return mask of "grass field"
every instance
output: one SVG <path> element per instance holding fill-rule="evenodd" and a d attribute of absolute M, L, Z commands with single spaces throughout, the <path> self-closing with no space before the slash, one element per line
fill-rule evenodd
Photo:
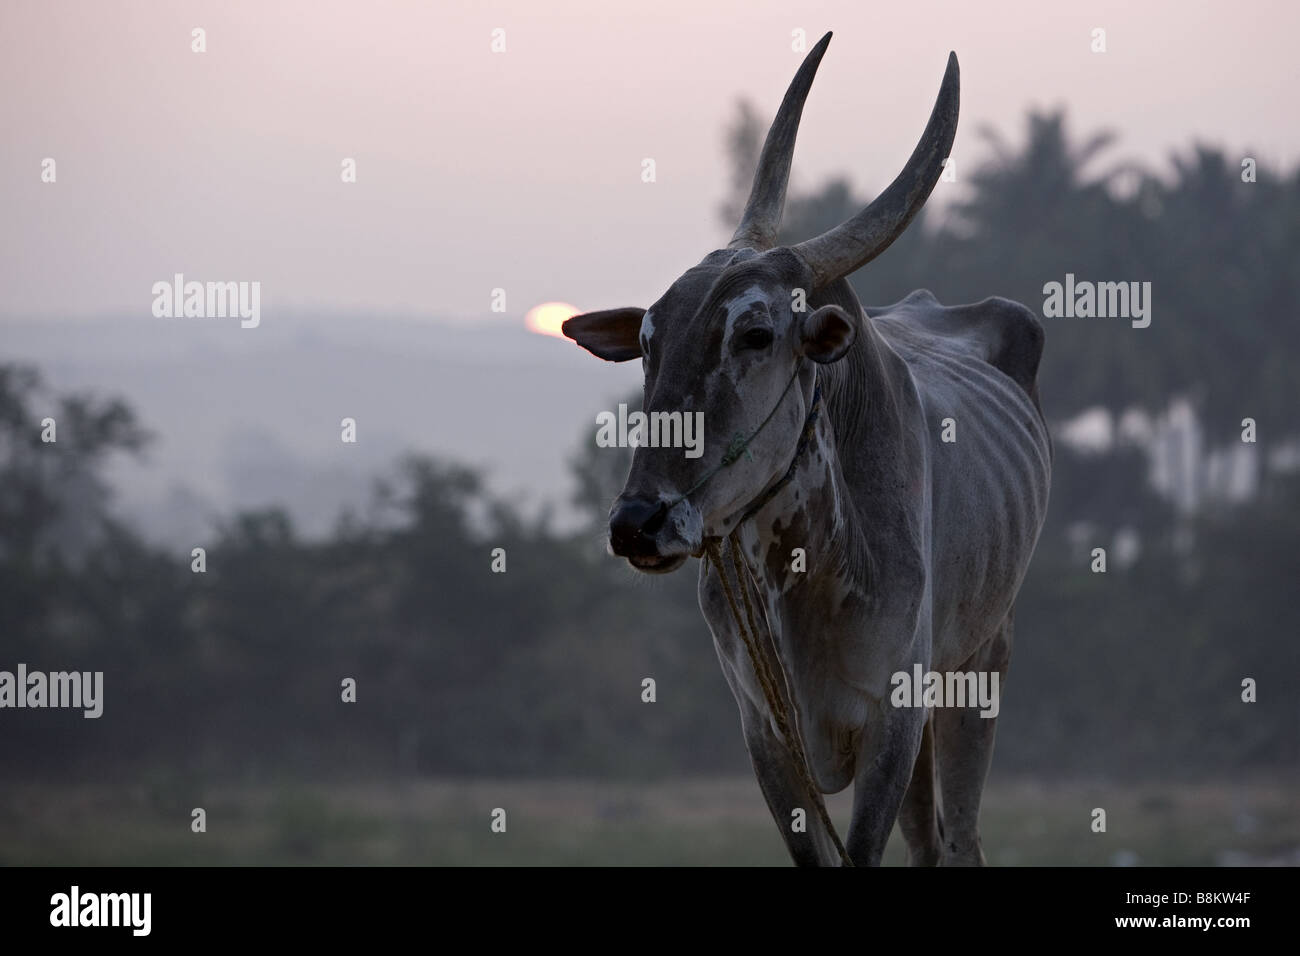
<path fill-rule="evenodd" d="M 567 781 L 478 781 L 424 780 L 383 784 L 264 784 L 196 793 L 177 780 L 119 788 L 10 784 L 0 786 L 0 865 L 317 865 L 789 865 L 781 841 L 752 778 L 675 780 L 645 784 Z M 1136 785 L 992 781 L 985 795 L 982 832 L 986 856 L 992 865 L 1300 865 L 1300 801 L 1295 783 Z M 848 823 L 849 797 L 841 793 L 829 803 L 842 835 Z M 191 809 L 199 805 L 207 811 L 207 833 L 191 833 Z M 885 856 L 888 865 L 905 862 L 901 839 L 896 831 Z M 1090 827 L 1094 806 L 1107 810 L 1107 833 L 1093 833 Z M 506 833 L 490 832 L 492 810 L 506 810 Z"/>

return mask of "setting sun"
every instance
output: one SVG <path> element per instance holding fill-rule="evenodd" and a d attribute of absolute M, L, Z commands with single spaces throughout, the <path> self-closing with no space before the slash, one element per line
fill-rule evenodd
<path fill-rule="evenodd" d="M 581 310 L 569 304 L 561 302 L 548 302 L 535 306 L 525 314 L 525 322 L 528 329 L 539 334 L 563 337 L 561 326 L 564 321 L 573 316 L 578 314 Z"/>

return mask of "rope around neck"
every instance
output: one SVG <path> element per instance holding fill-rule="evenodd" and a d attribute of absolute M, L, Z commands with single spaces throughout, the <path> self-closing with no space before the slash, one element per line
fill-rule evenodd
<path fill-rule="evenodd" d="M 670 510 L 697 490 L 724 468 L 729 467 L 737 461 L 742 454 L 748 454 L 749 445 L 767 425 L 780 407 L 801 371 L 802 362 L 798 362 L 795 370 L 777 402 L 760 425 L 747 438 L 740 431 L 734 434 L 718 465 L 709 470 L 693 485 L 684 492 L 667 502 L 664 507 Z M 809 417 L 815 421 L 816 411 L 820 396 L 820 388 L 818 385 Z"/>
<path fill-rule="evenodd" d="M 819 818 L 832 840 L 843 866 L 854 866 L 830 819 L 820 790 L 811 775 L 796 716 L 791 715 L 779 691 L 775 676 L 759 646 L 756 618 L 746 582 L 737 526 L 728 537 L 736 581 L 742 595 L 748 627 L 743 619 L 725 567 L 720 556 L 719 539 L 711 538 L 706 541 L 706 554 L 718 571 L 729 607 L 746 648 L 781 737 L 806 789 L 811 795 Z M 776 656 L 776 666 L 780 669 L 780 658 Z M 775 641 L 772 652 L 776 654 Z"/>

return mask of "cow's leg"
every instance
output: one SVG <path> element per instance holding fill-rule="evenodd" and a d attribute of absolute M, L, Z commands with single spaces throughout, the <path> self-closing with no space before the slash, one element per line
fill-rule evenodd
<path fill-rule="evenodd" d="M 870 716 L 859 737 L 855 769 L 853 815 L 845 847 L 857 866 L 879 866 L 887 841 L 896 821 L 920 751 L 926 715 L 923 708 L 894 708 L 885 700 L 870 709 Z"/>
<path fill-rule="evenodd" d="M 700 606 L 709 625 L 725 678 L 738 704 L 747 747 L 761 790 L 791 857 L 800 866 L 839 866 L 840 860 L 832 840 L 817 815 L 814 802 L 784 743 L 772 727 L 751 660 L 737 630 L 712 562 L 702 562 L 698 590 Z M 795 810 L 803 810 L 799 832 L 795 830 Z"/>
<path fill-rule="evenodd" d="M 909 866 L 933 866 L 939 863 L 941 855 L 941 833 L 938 807 L 936 803 L 936 769 L 933 724 L 933 718 L 925 722 L 920 748 L 899 814 L 898 822 L 907 847 Z"/>
<path fill-rule="evenodd" d="M 782 741 L 772 728 L 769 720 L 754 707 L 742 704 L 741 713 L 747 745 L 755 772 L 765 799 L 793 861 L 800 866 L 838 866 L 842 863 L 832 840 L 818 816 L 813 798 Z M 802 810 L 799 832 L 795 830 L 796 810 Z"/>
<path fill-rule="evenodd" d="M 982 792 L 991 762 L 996 728 L 996 717 L 980 717 L 980 706 L 962 708 L 937 708 L 934 713 L 936 742 L 944 821 L 942 865 L 982 866 L 985 862 L 978 831 L 978 822 Z M 991 641 L 983 645 L 960 669 L 999 674 L 999 692 L 1004 688 L 1013 635 L 1013 614 L 1009 612 Z"/>

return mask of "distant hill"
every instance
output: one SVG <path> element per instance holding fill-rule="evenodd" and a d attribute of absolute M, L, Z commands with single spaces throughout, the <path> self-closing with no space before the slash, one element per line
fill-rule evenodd
<path fill-rule="evenodd" d="M 373 476 L 390 471 L 394 458 L 407 450 L 432 453 L 484 468 L 491 489 L 507 494 L 530 514 L 549 502 L 560 525 L 573 521 L 567 460 L 575 451 L 587 423 L 639 384 L 640 367 L 599 363 L 567 341 L 531 334 L 517 319 L 495 316 L 475 322 L 352 315 L 266 315 L 257 329 L 240 329 L 237 319 L 151 319 L 106 317 L 92 321 L 11 319 L 0 322 L 6 359 L 35 363 L 54 390 L 87 390 L 124 397 L 157 438 L 142 461 L 117 461 L 110 470 L 121 514 L 146 535 L 159 541 L 199 534 L 213 515 L 274 504 L 286 505 L 304 535 L 325 534 L 343 507 L 364 507 Z M 358 442 L 350 446 L 339 439 L 344 416 L 358 420 Z"/>

